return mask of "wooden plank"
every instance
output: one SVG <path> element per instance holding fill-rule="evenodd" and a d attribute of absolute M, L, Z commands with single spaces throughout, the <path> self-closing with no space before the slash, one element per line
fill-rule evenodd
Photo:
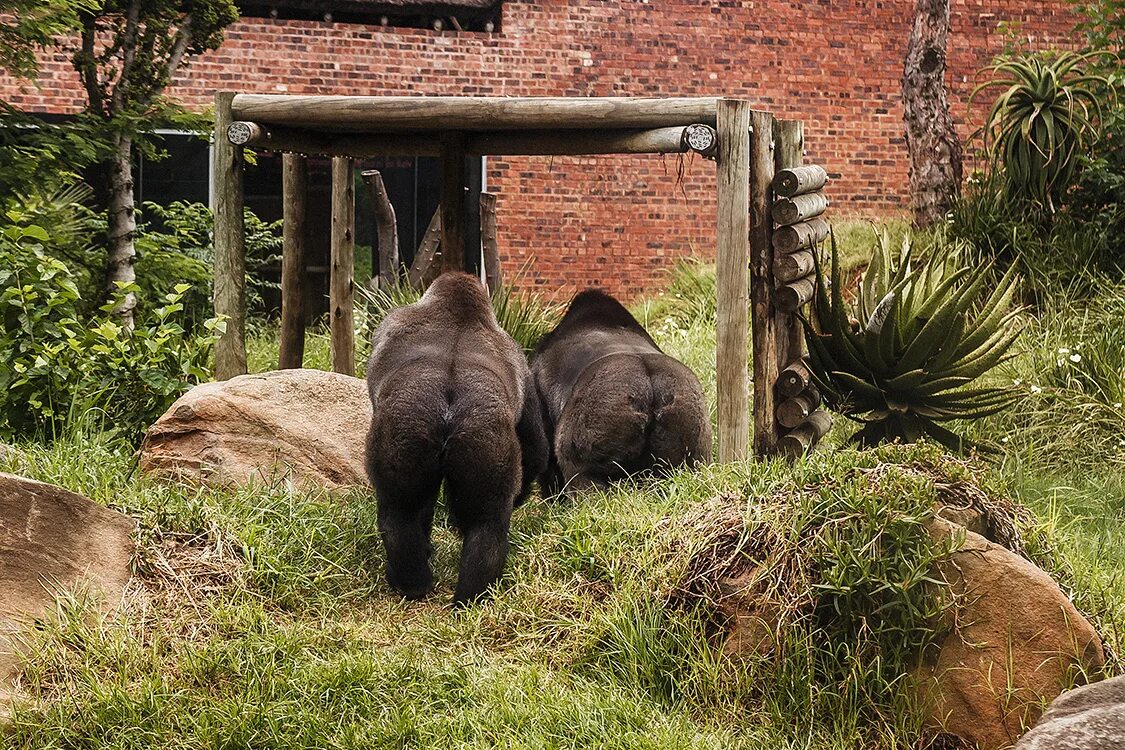
<path fill-rule="evenodd" d="M 377 272 L 379 289 L 390 289 L 399 279 L 399 246 L 396 216 L 385 187 L 381 174 L 376 170 L 366 170 L 360 174 L 367 187 L 372 204 L 372 210 L 376 227 L 378 267 Z"/>
<path fill-rule="evenodd" d="M 831 417 L 828 412 L 821 408 L 809 415 L 803 423 L 780 439 L 778 445 L 779 452 L 786 456 L 795 458 L 801 456 L 813 447 L 826 435 L 831 426 Z"/>
<path fill-rule="evenodd" d="M 773 264 L 775 281 L 779 283 L 790 282 L 808 275 L 814 271 L 815 267 L 814 254 L 807 250 L 802 252 L 785 255 L 776 253 Z"/>
<path fill-rule="evenodd" d="M 778 311 L 786 313 L 796 312 L 800 307 L 811 301 L 815 293 L 815 279 L 811 275 L 788 284 L 780 285 L 775 292 L 775 305 Z M 790 356 L 787 361 L 792 361 L 797 356 Z M 789 354 L 787 345 L 784 354 Z M 793 321 L 793 326 L 796 327 L 797 321 Z M 788 326 L 784 333 L 789 334 Z M 785 338 L 786 342 L 791 339 Z"/>
<path fill-rule="evenodd" d="M 750 147 L 750 213 L 752 220 L 750 230 L 750 293 L 752 317 L 753 351 L 754 448 L 758 456 L 770 455 L 775 451 L 777 436 L 774 400 L 774 387 L 779 371 L 777 322 L 773 301 L 772 257 L 771 186 L 774 172 L 773 133 L 774 118 L 769 113 L 754 111 L 751 116 L 752 133 Z"/>
<path fill-rule="evenodd" d="M 809 220 L 823 213 L 828 208 L 828 199 L 822 192 L 799 195 L 789 198 L 782 198 L 776 201 L 772 208 L 772 216 L 774 221 L 782 225 L 787 225 Z"/>
<path fill-rule="evenodd" d="M 215 143 L 213 154 L 214 204 L 214 305 L 216 314 L 226 318 L 226 330 L 217 341 L 215 349 L 215 376 L 217 380 L 226 380 L 247 372 L 245 337 L 246 311 L 245 272 L 245 239 L 243 205 L 243 187 L 244 165 L 242 148 L 231 144 L 223 135 L 232 119 L 231 106 L 234 93 L 220 92 L 215 95 Z"/>
<path fill-rule="evenodd" d="M 585 130 L 541 130 L 514 132 L 471 132 L 466 134 L 465 152 L 469 155 L 567 155 L 684 153 L 692 150 L 707 156 L 712 155 L 717 139 L 710 125 L 694 124 L 686 127 L 680 126 L 639 130 L 635 129 Z M 228 127 L 228 138 L 234 143 L 261 150 L 331 156 L 344 155 L 360 158 L 390 155 L 439 156 L 441 132 L 433 131 L 393 134 L 328 133 L 282 126 L 266 126 L 259 123 L 239 121 Z"/>
<path fill-rule="evenodd" d="M 810 387 L 811 379 L 811 374 L 808 369 L 807 365 L 803 359 L 798 359 L 785 368 L 780 374 L 777 383 L 778 395 L 787 398 L 795 396 Z"/>
<path fill-rule="evenodd" d="M 717 211 L 716 288 L 717 320 L 716 378 L 718 417 L 718 456 L 721 463 L 746 459 L 748 451 L 749 407 L 747 365 L 747 263 L 749 222 L 748 207 L 751 178 L 750 165 L 751 151 L 750 140 L 751 111 L 749 101 L 724 99 L 717 104 L 717 130 L 719 141 L 717 156 Z"/>
<path fill-rule="evenodd" d="M 532 97 L 382 96 L 326 96 L 239 94 L 232 102 L 234 118 L 274 126 L 303 127 L 325 131 L 414 132 L 421 130 L 483 130 L 632 128 L 641 129 L 689 125 L 695 123 L 714 125 L 716 116 L 716 98 Z"/>
<path fill-rule="evenodd" d="M 804 143 L 802 122 L 793 120 L 777 121 L 775 128 L 775 173 L 781 174 L 802 169 Z M 815 246 L 810 239 L 819 235 L 820 227 L 804 232 L 810 236 L 809 251 L 785 255 L 779 252 L 777 238 L 783 231 L 775 228 L 773 245 L 774 253 L 775 284 L 790 283 L 815 272 Z M 793 301 L 783 301 L 777 310 L 778 362 L 783 367 L 802 359 L 806 353 L 804 327 L 796 316 L 786 313 L 786 305 Z M 803 288 L 798 294 L 798 300 L 790 312 L 800 307 L 800 294 L 808 290 Z M 784 298 L 789 291 L 783 291 L 780 296 Z M 827 236 L 827 223 L 823 230 Z M 778 181 L 775 176 L 775 186 Z"/>
<path fill-rule="evenodd" d="M 434 262 L 440 246 L 441 232 L 441 208 L 440 203 L 432 217 L 416 252 L 410 269 L 408 273 L 408 283 L 415 288 L 421 288 L 427 285 L 437 275 L 431 269 L 440 268 L 440 260 Z"/>
<path fill-rule="evenodd" d="M 465 238 L 465 203 L 466 177 L 464 143 L 464 133 L 452 132 L 444 135 L 442 139 L 441 164 L 442 175 L 441 190 L 441 226 L 442 272 L 463 271 L 467 270 Z"/>
<path fill-rule="evenodd" d="M 773 186 L 775 194 L 781 197 L 791 197 L 820 190 L 827 183 L 828 177 L 826 170 L 818 165 L 809 165 L 782 169 L 775 174 Z M 797 163 L 801 162 L 799 157 Z"/>
<path fill-rule="evenodd" d="M 822 217 L 817 217 L 809 221 L 776 228 L 773 237 L 774 250 L 779 253 L 792 253 L 804 249 L 811 249 L 829 236 L 830 226 L 826 219 Z"/>
<path fill-rule="evenodd" d="M 303 304 L 303 281 L 305 273 L 305 242 L 307 211 L 307 195 L 308 167 L 306 157 L 292 154 L 285 154 L 282 161 L 283 237 L 281 279 L 281 311 L 279 369 L 302 368 L 305 342 L 305 324 Z"/>
<path fill-rule="evenodd" d="M 813 412 L 820 406 L 820 393 L 814 388 L 805 391 L 780 403 L 777 408 L 777 420 L 781 426 L 791 429 L 798 426 Z"/>
<path fill-rule="evenodd" d="M 347 157 L 336 157 L 332 159 L 331 192 L 331 246 L 330 305 L 331 358 L 333 371 L 353 376 L 356 374 L 354 352 L 354 243 L 355 221 L 354 160 Z"/>
<path fill-rule="evenodd" d="M 482 192 L 480 196 L 480 217 L 483 263 L 487 288 L 490 294 L 494 294 L 502 285 L 502 271 L 498 251 L 496 215 L 496 195 L 488 192 Z"/>

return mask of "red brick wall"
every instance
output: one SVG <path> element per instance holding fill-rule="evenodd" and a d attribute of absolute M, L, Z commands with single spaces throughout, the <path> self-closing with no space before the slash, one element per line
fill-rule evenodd
<path fill-rule="evenodd" d="M 820 0 L 816 2 L 706 0 L 540 0 L 504 3 L 502 31 L 494 34 L 425 31 L 342 24 L 247 19 L 230 28 L 223 48 L 193 63 L 177 80 L 174 94 L 193 107 L 207 107 L 216 88 L 266 93 L 527 95 L 744 96 L 780 116 L 805 120 L 808 159 L 824 164 L 836 178 L 829 184 L 834 214 L 890 215 L 905 210 L 907 170 L 899 101 L 899 77 L 914 4 L 910 2 Z M 669 260 L 685 254 L 712 255 L 714 228 L 713 165 L 697 158 L 648 157 L 538 157 L 491 159 L 488 187 L 499 194 L 500 248 L 510 272 L 533 259 L 525 283 L 563 294 L 594 283 L 631 297 L 658 287 Z M 1015 21 L 1034 46 L 1066 44 L 1074 32 L 1066 0 L 954 0 L 949 79 L 957 123 L 968 134 L 966 103 L 978 70 L 1004 45 L 998 24 Z M 75 111 L 83 101 L 64 54 L 47 61 L 39 91 L 0 79 L 0 98 L 36 110 Z"/>

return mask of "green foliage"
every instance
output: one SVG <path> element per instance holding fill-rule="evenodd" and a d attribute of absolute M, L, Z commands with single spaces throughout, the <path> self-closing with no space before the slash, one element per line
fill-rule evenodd
<path fill-rule="evenodd" d="M 997 87 L 1003 87 L 982 128 L 986 148 L 994 163 L 1003 169 L 1005 193 L 1007 199 L 1052 213 L 1061 205 L 1064 194 L 1074 185 L 1081 158 L 1094 142 L 1102 109 L 1100 100 L 1108 91 L 1109 80 L 1088 70 L 1095 55 L 1069 52 L 1053 52 L 999 60 L 986 69 L 994 78 L 977 87 L 973 95 Z"/>
<path fill-rule="evenodd" d="M 153 309 L 145 322 L 132 330 L 124 329 L 110 318 L 116 299 L 101 307 L 101 315 L 86 323 L 79 320 L 80 291 L 65 262 L 44 252 L 51 235 L 40 226 L 11 224 L 0 235 L 0 303 L 3 309 L 3 327 L 0 331 L 0 351 L 8 366 L 0 372 L 0 436 L 39 434 L 51 437 L 63 426 L 95 410 L 107 424 L 133 440 L 192 384 L 206 380 L 209 351 L 223 325 L 215 320 L 204 321 L 205 335 L 191 337 L 180 324 L 181 300 L 188 287 L 181 284 L 163 298 L 165 303 Z M 122 287 L 120 294 L 134 292 L 136 288 Z"/>
<path fill-rule="evenodd" d="M 38 72 L 38 61 L 35 54 L 38 49 L 49 45 L 56 36 L 74 32 L 79 26 L 79 14 L 94 11 L 98 6 L 98 0 L 0 0 L 0 16 L 6 17 L 0 23 L 0 70 L 19 78 L 32 79 Z"/>
<path fill-rule="evenodd" d="M 499 325 L 527 352 L 532 351 L 542 337 L 554 327 L 559 317 L 559 310 L 538 295 L 519 293 L 513 284 L 509 283 L 502 286 L 491 295 L 493 309 Z M 360 330 L 359 340 L 368 344 L 375 329 L 392 309 L 417 302 L 421 297 L 423 292 L 412 287 L 401 278 L 397 283 L 386 289 L 372 289 L 357 285 L 357 295 L 363 303 L 358 309 L 357 324 Z M 365 359 L 367 351 L 361 350 L 359 360 Z"/>
<path fill-rule="evenodd" d="M 912 267 L 912 248 L 908 237 L 896 259 L 892 254 L 888 234 L 880 233 L 853 305 L 846 302 L 835 250 L 832 257 L 831 292 L 820 274 L 807 334 L 814 374 L 831 406 L 864 425 L 854 437 L 865 445 L 898 439 L 912 443 L 927 434 L 953 450 L 964 450 L 969 444 L 939 423 L 957 419 L 977 419 L 1003 410 L 1013 399 L 1010 389 L 990 387 L 971 389 L 965 387 L 998 365 L 1019 335 L 1018 313 L 1009 309 L 1017 285 L 1012 270 L 997 281 L 988 264 L 973 270 L 961 265 L 960 253 L 951 245 L 938 244 L 917 268 Z"/>

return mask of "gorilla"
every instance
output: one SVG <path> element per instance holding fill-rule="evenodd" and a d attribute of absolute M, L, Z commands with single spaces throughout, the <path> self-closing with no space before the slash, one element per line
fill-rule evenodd
<path fill-rule="evenodd" d="M 546 469 L 548 449 L 538 396 L 521 348 L 499 326 L 480 280 L 463 273 L 446 273 L 437 278 L 418 302 L 390 312 L 375 332 L 366 376 L 374 413 L 366 444 L 366 469 L 377 496 L 377 523 L 386 554 L 388 583 L 406 598 L 422 598 L 432 587 L 430 536 L 436 500 L 443 483 L 449 516 L 463 540 L 454 605 L 477 601 L 500 575 L 507 556 L 509 523 L 514 508 L 525 500 L 533 480 Z"/>
<path fill-rule="evenodd" d="M 603 485 L 616 478 L 711 460 L 711 430 L 709 414 L 698 378 L 685 365 L 661 352 L 647 332 L 617 300 L 600 290 L 590 289 L 575 296 L 558 326 L 543 338 L 533 354 L 531 369 L 544 409 L 543 417 L 551 443 L 549 466 L 540 481 L 546 495 Z"/>

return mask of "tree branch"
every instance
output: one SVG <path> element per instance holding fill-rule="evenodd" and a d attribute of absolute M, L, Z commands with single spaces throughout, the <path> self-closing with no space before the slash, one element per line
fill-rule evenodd
<path fill-rule="evenodd" d="M 89 107 L 91 111 L 96 111 L 99 116 L 104 116 L 104 101 L 99 81 L 96 58 L 94 53 L 96 33 L 96 16 L 89 14 L 84 17 L 81 38 L 82 45 L 81 50 L 74 58 L 89 101 Z"/>
<path fill-rule="evenodd" d="M 112 96 L 113 109 L 116 114 L 122 111 L 126 88 L 132 86 L 132 77 L 136 56 L 136 44 L 139 28 L 140 0 L 132 0 L 129 5 L 126 17 L 126 24 L 121 44 L 123 54 L 121 71 Z"/>
<path fill-rule="evenodd" d="M 165 70 L 167 84 L 171 85 L 172 80 L 182 61 L 188 47 L 191 42 L 191 28 L 192 16 L 189 12 L 183 20 L 177 33 L 177 38 L 169 57 Z"/>

